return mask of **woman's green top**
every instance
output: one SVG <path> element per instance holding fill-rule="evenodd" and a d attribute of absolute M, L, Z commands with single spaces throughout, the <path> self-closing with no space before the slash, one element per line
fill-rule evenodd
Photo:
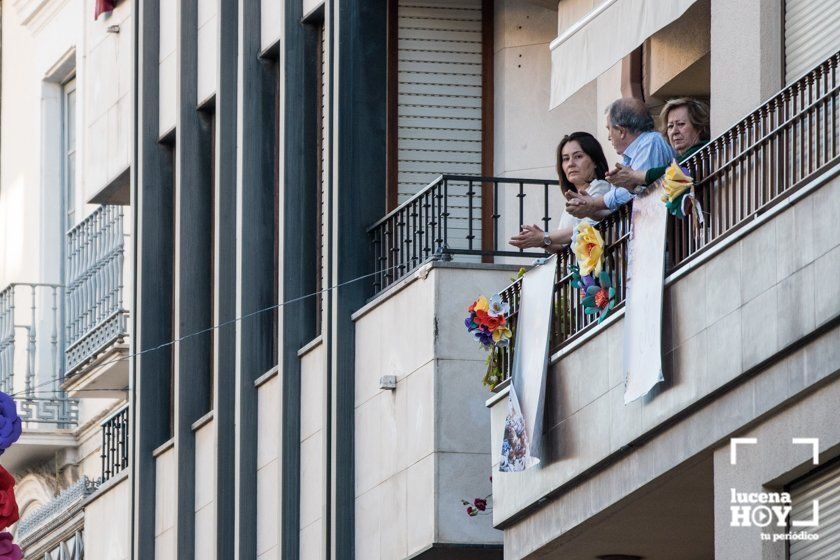
<path fill-rule="evenodd" d="M 668 166 L 661 166 L 659 167 L 655 167 L 647 170 L 645 177 L 645 184 L 650 185 L 664 175 L 664 174 Z M 681 164 L 706 144 L 705 140 L 690 147 L 684 152 L 678 156 L 678 163 Z"/>

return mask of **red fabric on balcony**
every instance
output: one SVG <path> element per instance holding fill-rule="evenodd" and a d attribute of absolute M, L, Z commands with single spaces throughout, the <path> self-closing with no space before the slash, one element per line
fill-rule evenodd
<path fill-rule="evenodd" d="M 110 13 L 114 8 L 115 4 L 115 0 L 95 0 L 95 19 L 98 19 L 101 14 L 106 13 Z"/>

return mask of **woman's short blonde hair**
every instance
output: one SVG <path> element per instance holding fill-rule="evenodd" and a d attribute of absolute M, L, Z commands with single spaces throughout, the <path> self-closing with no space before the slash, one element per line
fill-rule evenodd
<path fill-rule="evenodd" d="M 667 135 L 667 122 L 670 111 L 679 107 L 686 107 L 691 124 L 698 130 L 700 139 L 707 141 L 710 139 L 710 123 L 708 106 L 704 103 L 695 99 L 686 97 L 669 100 L 663 107 L 660 113 L 660 120 L 663 134 Z"/>

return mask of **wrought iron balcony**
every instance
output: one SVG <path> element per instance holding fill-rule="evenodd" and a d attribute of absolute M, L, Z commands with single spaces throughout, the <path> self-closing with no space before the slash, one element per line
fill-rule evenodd
<path fill-rule="evenodd" d="M 524 257 L 533 258 L 545 256 L 545 252 L 507 249 L 507 235 L 519 231 L 519 226 L 536 215 L 545 230 L 552 228 L 551 208 L 559 209 L 562 197 L 556 180 L 486 177 L 444 174 L 388 214 L 368 229 L 375 262 L 374 291 L 378 292 L 404 277 L 423 263 L 435 258 L 449 260 L 455 255 L 487 260 L 497 257 Z"/>
<path fill-rule="evenodd" d="M 101 423 L 101 432 L 102 436 L 101 447 L 102 473 L 99 483 L 104 483 L 118 474 L 128 467 L 129 455 L 129 426 L 128 405 L 124 405 Z"/>
<path fill-rule="evenodd" d="M 0 389 L 14 397 L 18 403 L 18 412 L 24 422 L 56 424 L 59 429 L 76 425 L 78 418 L 78 401 L 67 398 L 61 387 L 64 377 L 64 364 L 60 334 L 62 286 L 52 284 L 33 284 L 19 283 L 10 285 L 0 292 Z"/>
<path fill-rule="evenodd" d="M 121 206 L 100 206 L 95 212 L 68 232 L 66 273 L 67 277 L 66 300 L 66 364 L 68 377 L 76 374 L 79 370 L 113 346 L 127 338 L 127 314 L 123 302 L 123 273 L 124 255 L 123 214 Z"/>

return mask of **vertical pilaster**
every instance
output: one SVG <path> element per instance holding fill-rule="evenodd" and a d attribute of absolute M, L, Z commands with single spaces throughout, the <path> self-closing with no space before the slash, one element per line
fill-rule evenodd
<path fill-rule="evenodd" d="M 211 326 L 212 232 L 211 121 L 197 111 L 198 31 L 198 0 L 180 0 L 178 4 L 177 39 L 176 147 L 175 246 L 175 339 L 181 339 L 175 347 L 174 390 L 175 399 L 174 422 L 177 491 L 175 524 L 177 558 L 193 559 L 195 542 L 195 441 L 192 424 L 206 413 L 211 393 L 212 341 L 213 333 L 206 330 Z"/>
<path fill-rule="evenodd" d="M 386 171 L 387 0 L 336 0 L 338 28 L 335 69 L 337 110 L 336 177 L 334 197 L 335 217 L 333 221 L 335 255 L 332 284 L 340 284 L 371 273 L 373 269 L 373 257 L 366 228 L 385 213 Z M 331 453 L 331 560 L 352 560 L 354 556 L 354 509 L 355 496 L 354 473 L 354 362 L 354 325 L 350 316 L 364 304 L 371 291 L 371 282 L 357 281 L 336 289 L 332 306 L 331 401 L 332 416 L 330 429 Z"/>
<path fill-rule="evenodd" d="M 138 50 L 136 62 L 136 152 L 132 168 L 132 207 L 135 213 L 135 284 L 133 307 L 134 351 L 139 353 L 131 363 L 131 380 L 133 400 L 131 424 L 132 430 L 133 455 L 130 462 L 131 468 L 133 511 L 132 551 L 134 558 L 155 558 L 155 460 L 151 452 L 169 438 L 171 401 L 171 353 L 168 347 L 152 350 L 172 339 L 173 211 L 172 161 L 169 149 L 159 142 L 159 1 L 137 2 L 136 20 L 137 24 Z"/>
<path fill-rule="evenodd" d="M 236 350 L 236 416 L 238 424 L 236 432 L 236 513 L 234 534 L 237 550 L 234 557 L 244 560 L 256 558 L 257 496 L 256 474 L 258 433 L 256 379 L 274 366 L 273 348 L 276 343 L 270 307 L 276 302 L 274 267 L 275 236 L 274 193 L 276 150 L 276 79 L 274 63 L 260 57 L 260 3 L 252 0 L 240 0 L 239 5 L 238 127 L 236 226 L 237 316 L 243 318 L 237 323 Z"/>
<path fill-rule="evenodd" d="M 220 326 L 214 332 L 215 389 L 214 394 L 214 423 L 216 434 L 216 519 L 218 529 L 216 533 L 216 559 L 235 558 L 235 542 L 223 527 L 230 524 L 230 513 L 236 510 L 236 455 L 235 412 L 237 379 L 236 370 L 236 326 L 233 322 L 237 311 L 236 283 L 237 151 L 236 147 L 238 94 L 237 88 L 238 48 L 238 0 L 219 0 L 218 27 L 218 41 L 219 47 L 216 95 L 215 174 L 215 230 L 217 238 L 215 248 L 215 324 Z"/>
<path fill-rule="evenodd" d="M 299 558 L 300 468 L 300 359 L 297 351 L 315 336 L 316 297 L 301 298 L 314 292 L 316 288 L 317 260 L 317 203 L 319 154 L 317 148 L 319 101 L 317 94 L 319 36 L 317 27 L 301 23 L 303 13 L 301 0 L 286 0 L 280 58 L 282 71 L 282 166 L 281 173 L 282 243 L 280 247 L 281 261 L 281 301 L 292 302 L 282 307 L 281 390 L 282 399 L 281 424 L 282 429 L 281 472 L 281 536 L 282 558 Z"/>

